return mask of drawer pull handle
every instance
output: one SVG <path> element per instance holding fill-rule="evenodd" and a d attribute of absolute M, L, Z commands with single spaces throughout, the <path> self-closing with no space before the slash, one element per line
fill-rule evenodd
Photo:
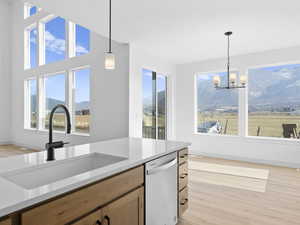
<path fill-rule="evenodd" d="M 185 153 L 184 156 L 188 157 L 188 153 Z"/>
<path fill-rule="evenodd" d="M 96 224 L 97 225 L 102 225 L 102 224 L 99 219 L 98 221 L 97 219 Z"/>
<path fill-rule="evenodd" d="M 186 173 L 183 174 L 179 177 L 182 179 L 183 179 L 189 175 Z"/>
<path fill-rule="evenodd" d="M 106 215 L 104 218 L 104 220 L 107 220 L 107 225 L 110 225 L 110 218 Z"/>
<path fill-rule="evenodd" d="M 180 205 L 185 205 L 188 201 L 187 197 L 186 199 L 183 199 L 185 200 L 181 202 Z"/>
<path fill-rule="evenodd" d="M 185 157 L 185 155 L 181 155 L 180 158 L 184 159 Z"/>

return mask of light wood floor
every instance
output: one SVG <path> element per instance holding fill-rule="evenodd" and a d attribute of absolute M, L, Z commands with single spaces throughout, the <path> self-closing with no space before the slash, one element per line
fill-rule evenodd
<path fill-rule="evenodd" d="M 300 225 L 300 173 L 294 169 L 233 161 L 212 158 L 191 156 L 189 161 L 196 162 L 202 162 L 232 167 L 253 168 L 257 169 L 268 170 L 269 174 L 267 179 L 258 179 L 222 173 L 217 173 L 198 170 L 189 170 L 190 174 L 189 179 L 189 209 L 184 215 L 179 225 Z"/>
<path fill-rule="evenodd" d="M 26 148 L 17 146 L 15 145 L 0 145 L 0 158 L 12 156 L 16 155 L 32 153 L 33 152 L 37 152 L 37 150 L 31 149 Z"/>

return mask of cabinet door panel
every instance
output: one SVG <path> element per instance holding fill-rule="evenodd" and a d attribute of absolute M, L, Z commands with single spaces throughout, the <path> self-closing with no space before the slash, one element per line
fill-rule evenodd
<path fill-rule="evenodd" d="M 98 210 L 94 212 L 83 218 L 79 220 L 74 223 L 70 224 L 73 225 L 101 225 L 102 211 L 100 210 Z"/>
<path fill-rule="evenodd" d="M 11 225 L 11 220 L 9 219 L 4 220 L 0 221 L 0 225 Z"/>
<path fill-rule="evenodd" d="M 130 193 L 110 204 L 104 208 L 103 209 L 103 225 L 143 225 L 144 223 L 144 188 L 142 187 Z"/>

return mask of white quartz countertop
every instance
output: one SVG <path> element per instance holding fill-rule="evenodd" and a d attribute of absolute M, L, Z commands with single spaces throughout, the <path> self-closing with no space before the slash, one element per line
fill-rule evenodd
<path fill-rule="evenodd" d="M 0 217 L 5 216 L 9 214 L 23 209 L 62 194 L 99 180 L 103 179 L 131 168 L 144 164 L 144 163 L 179 150 L 189 146 L 189 143 L 172 141 L 166 141 L 136 138 L 123 138 L 106 141 L 57 149 L 55 153 L 56 160 L 51 162 L 46 161 L 46 151 L 21 155 L 0 159 Z M 37 166 L 50 166 L 63 160 L 70 160 L 74 158 L 90 154 L 91 153 L 99 153 L 122 157 L 126 158 L 119 162 L 93 170 L 52 183 L 32 189 L 27 189 L 10 181 L 5 178 L 5 174 L 15 171 L 20 171 Z"/>

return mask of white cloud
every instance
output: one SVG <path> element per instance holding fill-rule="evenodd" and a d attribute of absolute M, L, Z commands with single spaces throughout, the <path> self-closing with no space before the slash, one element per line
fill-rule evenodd
<path fill-rule="evenodd" d="M 76 47 L 76 52 L 81 55 L 86 54 L 89 52 L 88 49 L 87 49 L 84 47 L 79 45 L 77 46 Z"/>
<path fill-rule="evenodd" d="M 45 34 L 45 42 L 46 48 L 47 50 L 57 54 L 61 55 L 65 54 L 66 46 L 66 41 L 62 39 L 57 38 L 52 34 L 50 32 L 46 31 Z"/>
<path fill-rule="evenodd" d="M 47 51 L 49 51 L 55 53 L 59 55 L 64 55 L 66 50 L 66 41 L 62 39 L 56 37 L 51 33 L 48 31 L 46 31 L 45 34 L 45 43 Z M 86 54 L 90 51 L 84 47 L 80 45 L 79 45 L 77 46 L 76 47 L 76 52 L 81 55 L 84 54 Z M 36 43 L 36 31 L 34 31 L 35 33 L 35 37 L 33 37 L 30 39 L 31 43 Z"/>

